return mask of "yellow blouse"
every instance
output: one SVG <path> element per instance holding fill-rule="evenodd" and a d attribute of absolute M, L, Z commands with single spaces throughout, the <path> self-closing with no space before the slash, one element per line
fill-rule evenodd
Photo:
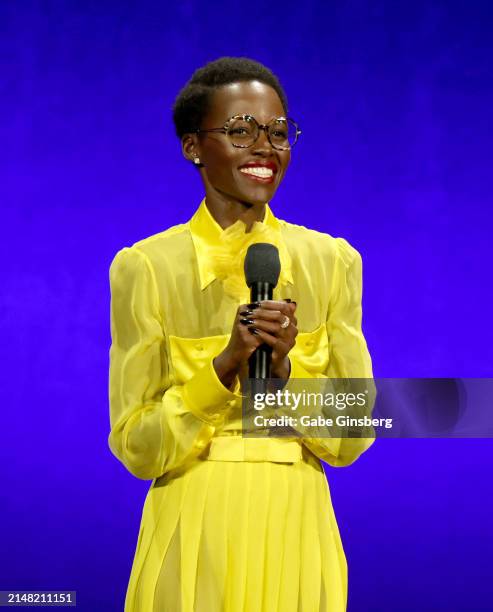
<path fill-rule="evenodd" d="M 345 466 L 356 460 L 373 442 L 375 438 L 245 438 L 241 436 L 241 398 L 238 381 L 233 389 L 223 387 L 211 362 L 227 345 L 238 305 L 249 301 L 249 292 L 243 278 L 243 257 L 252 242 L 270 242 L 279 247 L 282 273 L 273 299 L 291 298 L 297 302 L 298 336 L 290 354 L 292 379 L 329 378 L 372 378 L 372 364 L 361 328 L 362 265 L 360 255 L 346 240 L 277 219 L 267 204 L 264 221 L 255 223 L 248 234 L 241 220 L 224 231 L 211 216 L 204 199 L 189 222 L 177 225 L 120 250 L 113 259 L 110 269 L 111 307 L 111 335 L 109 389 L 111 431 L 108 443 L 114 455 L 138 478 L 153 479 L 173 470 L 183 470 L 196 457 L 232 461 L 301 461 L 302 446 L 332 466 Z"/>

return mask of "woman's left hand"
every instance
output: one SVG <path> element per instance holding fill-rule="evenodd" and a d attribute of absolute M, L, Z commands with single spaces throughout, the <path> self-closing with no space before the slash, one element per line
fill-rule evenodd
<path fill-rule="evenodd" d="M 271 300 L 260 301 L 260 307 L 254 309 L 248 318 L 254 321 L 248 327 L 258 340 L 272 347 L 271 366 L 272 377 L 288 378 L 290 370 L 288 354 L 295 344 L 295 339 L 298 334 L 296 314 L 296 302 L 291 302 Z"/>

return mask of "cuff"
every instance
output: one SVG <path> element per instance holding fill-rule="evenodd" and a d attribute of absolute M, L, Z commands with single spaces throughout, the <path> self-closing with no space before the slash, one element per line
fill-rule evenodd
<path fill-rule="evenodd" d="M 224 386 L 218 377 L 213 365 L 213 359 L 210 359 L 206 365 L 201 369 L 188 381 L 183 385 L 183 397 L 185 402 L 196 416 L 208 423 L 217 426 L 223 422 L 225 416 L 238 397 L 235 392 L 231 391 Z"/>
<path fill-rule="evenodd" d="M 233 391 L 235 398 L 241 402 L 242 401 L 244 396 L 243 395 L 241 391 L 241 385 L 238 375 L 235 380 L 235 385 Z"/>

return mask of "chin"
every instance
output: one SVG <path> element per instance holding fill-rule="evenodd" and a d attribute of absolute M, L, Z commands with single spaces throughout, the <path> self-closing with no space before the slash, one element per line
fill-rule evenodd
<path fill-rule="evenodd" d="M 281 180 L 281 176 L 279 175 L 275 177 L 272 183 L 258 184 L 245 178 L 241 173 L 239 176 L 234 176 L 234 182 L 231 186 L 233 189 L 231 195 L 245 204 L 250 204 L 254 206 L 261 206 L 273 199 L 280 185 Z"/>
<path fill-rule="evenodd" d="M 239 194 L 241 200 L 245 202 L 249 203 L 255 206 L 259 206 L 263 205 L 271 200 L 274 196 L 277 190 L 278 189 L 273 189 L 257 188 L 257 189 Z"/>

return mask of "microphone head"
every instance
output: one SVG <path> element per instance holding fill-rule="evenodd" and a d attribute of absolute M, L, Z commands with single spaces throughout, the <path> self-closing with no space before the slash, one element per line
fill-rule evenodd
<path fill-rule="evenodd" d="M 258 282 L 266 282 L 274 287 L 277 285 L 281 269 L 279 254 L 278 250 L 274 245 L 267 243 L 254 243 L 248 249 L 245 257 L 244 268 L 247 287 L 249 287 Z"/>

